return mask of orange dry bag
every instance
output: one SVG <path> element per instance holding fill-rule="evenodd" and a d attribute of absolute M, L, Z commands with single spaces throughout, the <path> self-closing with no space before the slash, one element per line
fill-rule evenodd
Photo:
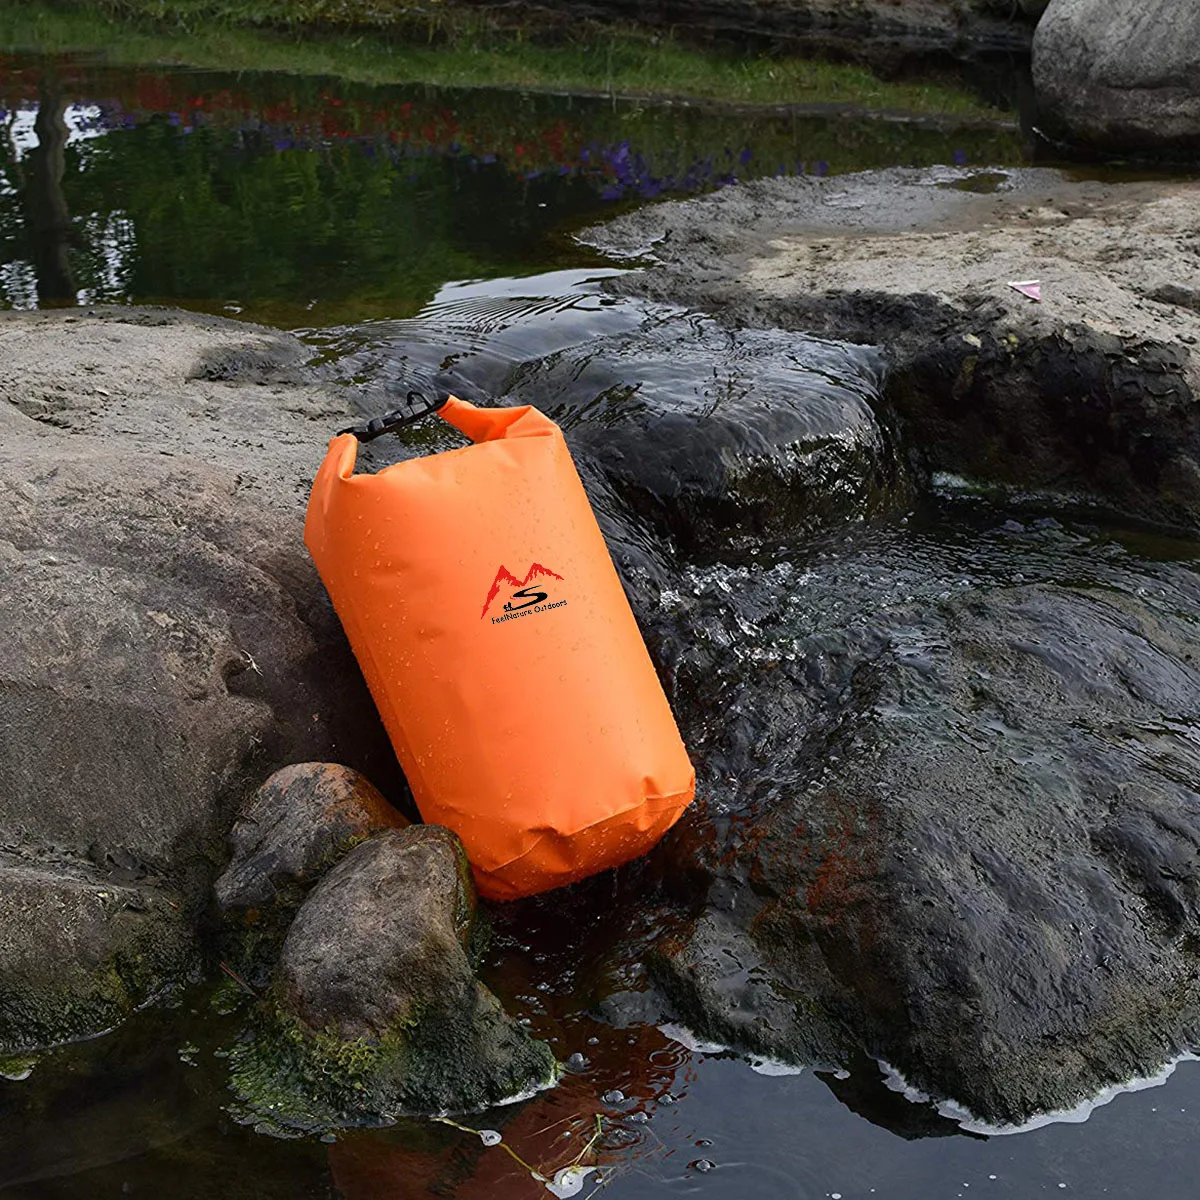
<path fill-rule="evenodd" d="M 461 837 L 483 895 L 506 900 L 554 888 L 632 859 L 650 848 L 677 819 L 694 794 L 694 772 L 559 427 L 534 408 L 480 409 L 451 397 L 440 414 L 476 444 L 390 466 L 373 475 L 354 475 L 358 441 L 352 431 L 333 438 L 310 497 L 304 537 L 356 654 L 425 821 L 447 825 Z"/>

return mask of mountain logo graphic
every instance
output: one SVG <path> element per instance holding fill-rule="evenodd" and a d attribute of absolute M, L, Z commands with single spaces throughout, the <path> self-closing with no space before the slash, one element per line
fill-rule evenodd
<path fill-rule="evenodd" d="M 501 564 L 489 591 L 481 615 L 481 619 L 487 616 L 490 607 L 504 585 L 509 585 L 513 590 L 511 599 L 503 605 L 506 611 L 511 612 L 544 602 L 548 597 L 548 593 L 529 586 L 537 579 L 551 578 L 562 582 L 563 577 L 556 572 L 534 561 L 523 579 L 519 579 Z"/>

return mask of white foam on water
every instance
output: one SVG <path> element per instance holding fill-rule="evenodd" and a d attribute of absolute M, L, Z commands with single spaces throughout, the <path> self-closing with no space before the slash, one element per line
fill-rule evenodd
<path fill-rule="evenodd" d="M 705 1040 L 701 1038 L 685 1026 L 677 1023 L 667 1023 L 658 1027 L 662 1033 L 694 1053 L 707 1054 L 729 1053 L 729 1048 L 722 1044 Z"/>
<path fill-rule="evenodd" d="M 578 1194 L 586 1183 L 588 1176 L 598 1169 L 594 1166 L 583 1166 L 577 1165 L 561 1169 L 556 1173 L 553 1179 L 544 1183 L 545 1189 L 561 1200 L 565 1200 Z"/>
<path fill-rule="evenodd" d="M 1156 1074 L 1108 1086 L 1073 1108 L 1038 1114 L 1021 1124 L 1009 1125 L 992 1124 L 977 1117 L 962 1105 L 950 1100 L 935 1101 L 926 1093 L 910 1084 L 899 1071 L 883 1060 L 878 1060 L 887 1087 L 914 1103 L 923 1104 L 933 1103 L 940 1114 L 954 1121 L 965 1131 L 990 1136 L 1004 1136 L 1027 1133 L 1053 1124 L 1078 1124 L 1087 1121 L 1094 1112 L 1120 1096 L 1162 1086 L 1173 1075 L 1179 1063 L 1200 1061 L 1200 1055 L 1186 1053 L 1170 1061 Z"/>
<path fill-rule="evenodd" d="M 778 1077 L 802 1074 L 805 1068 L 763 1055 L 743 1053 L 723 1044 L 703 1039 L 683 1025 L 676 1023 L 667 1023 L 659 1027 L 662 1033 L 694 1053 L 711 1055 L 720 1054 L 731 1054 L 741 1058 L 757 1073 L 769 1077 Z"/>
<path fill-rule="evenodd" d="M 778 1060 L 759 1056 L 752 1056 L 747 1059 L 752 1070 L 761 1075 L 769 1077 L 781 1077 L 798 1075 L 803 1073 L 803 1067 Z"/>

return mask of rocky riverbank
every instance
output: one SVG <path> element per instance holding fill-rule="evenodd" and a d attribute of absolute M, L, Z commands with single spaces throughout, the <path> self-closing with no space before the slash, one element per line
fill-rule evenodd
<path fill-rule="evenodd" d="M 6 314 L 0 320 L 0 458 L 7 503 L 0 524 L 4 573 L 0 621 L 7 652 L 0 677 L 4 811 L 0 945 L 0 1044 L 9 1050 L 95 1032 L 200 966 L 194 935 L 237 803 L 272 768 L 293 760 L 335 756 L 389 778 L 383 732 L 362 717 L 370 707 L 331 609 L 296 537 L 308 484 L 327 428 L 346 416 L 345 399 L 301 375 L 299 343 L 281 334 L 183 314 L 137 311 Z"/>
<path fill-rule="evenodd" d="M 990 494 L 999 508 L 962 511 L 955 535 L 917 526 L 817 542 L 799 561 L 769 553 L 748 566 L 692 567 L 678 593 L 674 634 L 660 634 L 681 695 L 704 694 L 707 712 L 684 707 L 708 805 L 664 847 L 665 869 L 692 911 L 690 927 L 661 944 L 652 969 L 674 1012 L 701 1035 L 794 1063 L 840 1063 L 865 1050 L 925 1090 L 995 1124 L 1071 1107 L 1104 1085 L 1154 1071 L 1200 1032 L 1193 962 L 1200 912 L 1192 867 L 1200 845 L 1195 784 L 1200 611 L 1194 566 L 1152 561 L 1059 523 L 1064 514 L 1124 514 L 1160 527 L 1200 531 L 1195 227 L 1200 191 L 1191 185 L 1081 185 L 1049 172 L 985 175 L 898 172 L 842 180 L 768 183 L 634 214 L 596 233 L 594 241 L 658 263 L 618 282 L 619 289 L 721 313 L 730 327 L 849 337 L 883 347 L 882 411 L 897 415 L 915 467 L 945 496 Z M 1040 305 L 1009 285 L 1040 279 Z M 736 666 L 720 647 L 741 644 Z"/>
<path fill-rule="evenodd" d="M 700 199 L 641 210 L 585 236 L 607 250 L 657 260 L 656 269 L 626 277 L 622 290 L 697 306 L 737 326 L 793 330 L 885 347 L 888 364 L 887 402 L 903 419 L 929 467 L 1024 491 L 1054 492 L 1063 500 L 1108 508 L 1165 525 L 1194 530 L 1200 521 L 1200 446 L 1195 397 L 1200 391 L 1200 265 L 1194 243 L 1200 188 L 1190 183 L 1107 184 L 1075 181 L 1055 171 L 895 171 L 829 179 L 767 181 Z M 1042 299 L 1036 303 L 1010 284 L 1038 280 Z"/>
<path fill-rule="evenodd" d="M 1198 189 L 1186 184 L 1087 185 L 1056 174 L 943 171 L 760 183 L 635 213 L 590 236 L 645 265 L 608 283 L 622 304 L 496 302 L 467 353 L 457 321 L 398 322 L 338 368 L 351 381 L 369 374 L 373 409 L 419 376 L 502 404 L 535 399 L 564 426 L 699 770 L 701 800 L 656 853 L 617 881 L 636 918 L 607 948 L 591 1003 L 613 1024 L 682 1021 L 700 1036 L 788 1062 L 860 1070 L 874 1058 L 987 1122 L 1016 1123 L 1157 1067 L 1200 1037 L 1196 699 L 1200 691 L 1200 427 L 1194 347 L 1200 343 L 1200 276 L 1193 246 Z M 231 1074 L 248 1116 L 308 1127 L 490 1102 L 549 1080 L 555 1064 L 475 974 L 486 931 L 451 837 L 404 827 L 405 789 L 299 537 L 305 496 L 326 437 L 356 406 L 356 390 L 309 366 L 296 340 L 255 327 L 150 309 L 0 317 L 0 417 L 5 433 L 0 633 L 11 650 L 0 679 L 0 768 L 8 801 L 0 915 L 0 1049 L 11 1054 L 95 1031 L 223 956 L 256 1003 Z M 363 456 L 376 464 L 454 444 L 446 432 L 417 431 Z M 555 897 L 554 908 L 581 925 L 600 893 L 586 886 Z M 512 360 L 521 322 L 542 322 L 528 358 Z M 333 762 L 363 770 L 381 791 L 330 765 L 271 773 L 285 763 Z M 503 915 L 510 930 L 541 911 L 534 904 Z M 1040 304 L 1009 286 L 1038 279 Z"/>

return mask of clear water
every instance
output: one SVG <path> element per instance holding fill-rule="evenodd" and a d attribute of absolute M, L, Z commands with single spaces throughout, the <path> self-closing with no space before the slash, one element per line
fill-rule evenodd
<path fill-rule="evenodd" d="M 0 142 L 0 296 L 10 308 L 39 304 L 38 235 L 29 216 L 37 105 L 50 99 L 65 116 L 60 193 L 71 225 L 64 246 L 72 303 L 162 301 L 301 327 L 317 358 L 365 392 L 417 376 L 451 375 L 467 394 L 499 394 L 518 365 L 603 335 L 624 334 L 664 319 L 661 312 L 607 297 L 598 281 L 617 267 L 588 261 L 566 232 L 619 206 L 779 171 L 832 171 L 900 163 L 1010 164 L 1023 153 L 1010 135 L 906 126 L 863 118 L 755 118 L 554 97 L 344 87 L 336 82 L 110 68 L 9 58 L 0 64 L 6 138 Z M 648 1024 L 620 1028 L 597 1017 L 597 1005 L 637 977 L 629 939 L 650 937 L 635 880 L 586 884 L 569 898 L 520 906 L 500 918 L 486 979 L 575 1069 L 556 1090 L 459 1124 L 496 1131 L 528 1166 L 547 1178 L 573 1163 L 594 1167 L 576 1194 L 642 1200 L 688 1195 L 723 1200 L 841 1200 L 1059 1196 L 1194 1196 L 1194 1145 L 1200 1106 L 1200 1069 L 1188 1061 L 1158 1087 L 1116 1096 L 1081 1123 L 1055 1123 L 1017 1136 L 983 1137 L 890 1086 L 879 1063 L 860 1062 L 846 1072 L 782 1074 Z M 322 1140 L 265 1138 L 228 1117 L 223 1054 L 239 1023 L 199 989 L 140 1015 L 109 1036 L 41 1055 L 26 1080 L 0 1079 L 0 1192 L 27 1200 L 131 1196 L 393 1200 L 420 1197 L 531 1199 L 551 1193 L 501 1147 L 448 1124 L 417 1120 Z M 1004 516 L 954 500 L 936 503 L 908 531 L 884 530 L 910 574 L 894 573 L 886 586 L 910 593 L 944 586 L 922 563 L 978 554 L 980 571 L 1103 572 L 1120 549 L 1179 570 L 1200 558 L 1200 547 L 1068 524 L 1005 543 Z M 731 567 L 697 567 L 687 582 L 716 593 Z"/>
<path fill-rule="evenodd" d="M 0 306 L 27 307 L 42 302 L 162 302 L 295 327 L 414 315 L 448 281 L 521 275 L 585 261 L 565 232 L 625 205 L 782 173 L 833 173 L 876 166 L 1020 162 L 1026 149 L 1010 128 L 949 126 L 842 114 L 734 113 L 704 108 L 477 89 L 449 90 L 423 86 L 367 87 L 325 78 L 118 68 L 88 61 L 0 57 L 0 264 Z M 35 169 L 38 111 L 58 116 L 62 158 L 53 182 Z M 57 251 L 66 256 L 66 279 L 38 278 L 38 258 Z M 33 212 L 61 212 L 55 229 L 40 229 Z"/>

